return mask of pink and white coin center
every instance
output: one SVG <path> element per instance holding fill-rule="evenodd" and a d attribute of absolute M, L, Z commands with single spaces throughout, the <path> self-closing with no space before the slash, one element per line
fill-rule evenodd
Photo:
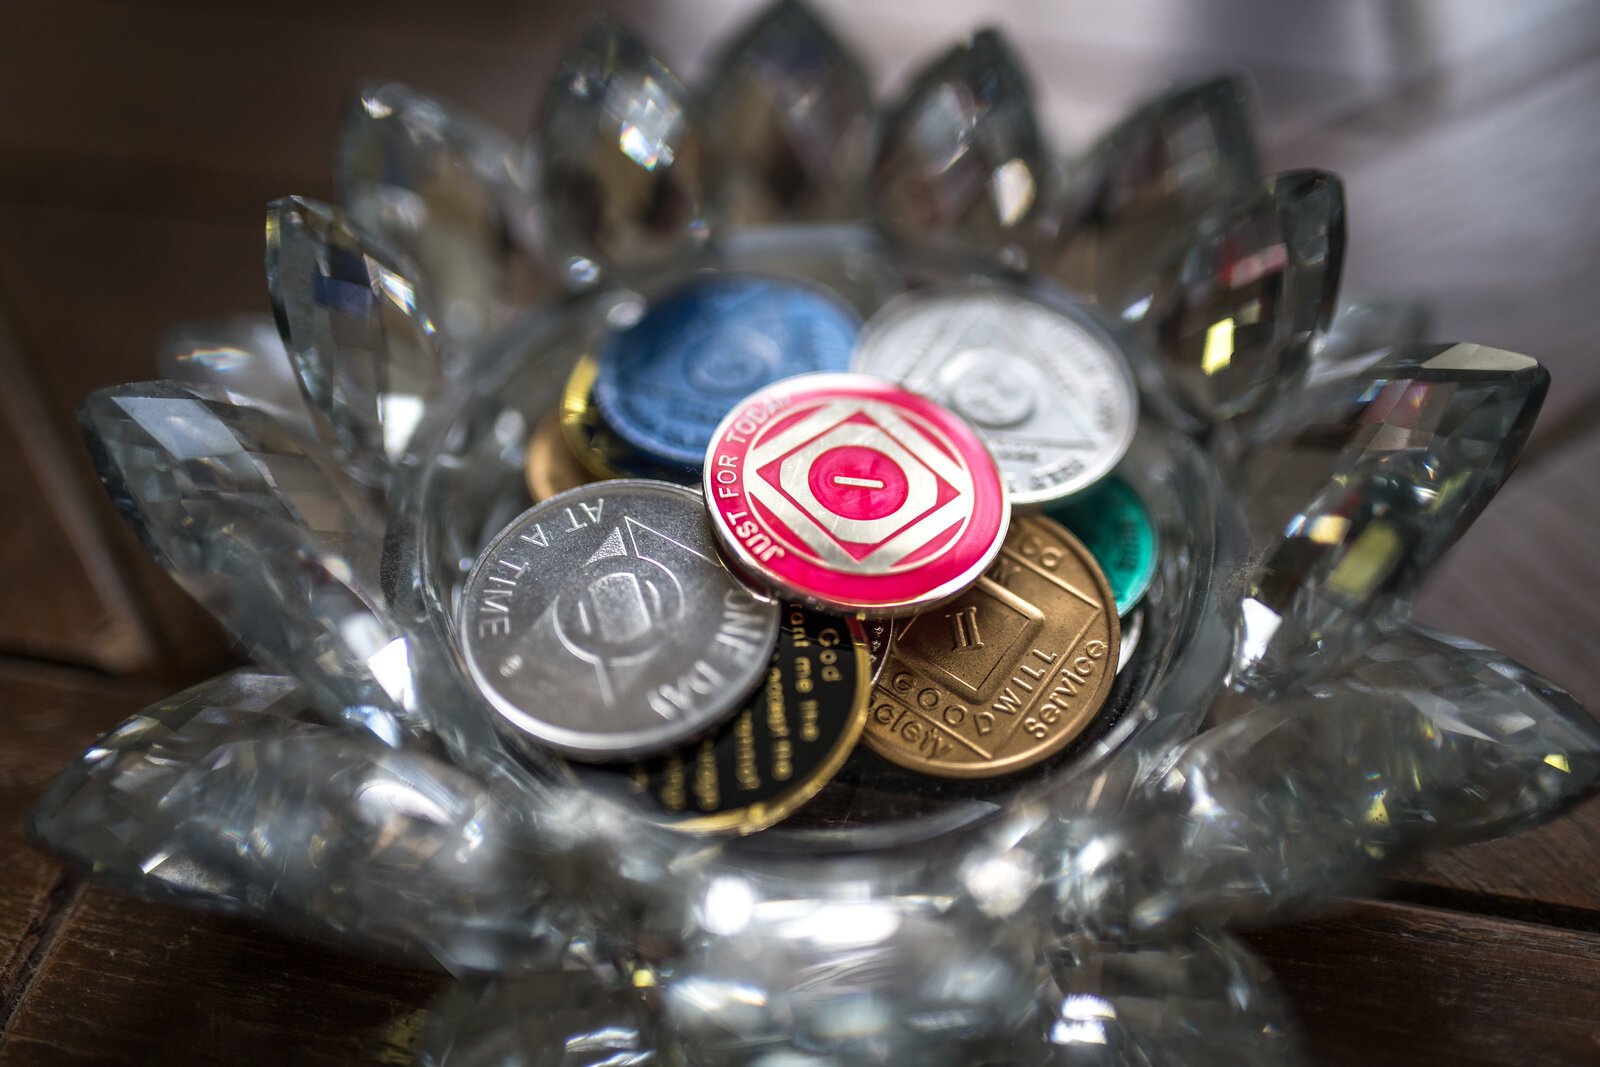
<path fill-rule="evenodd" d="M 812 375 L 777 383 L 756 394 L 726 419 L 714 437 L 707 459 L 706 489 L 719 533 L 744 563 L 783 589 L 832 605 L 889 610 L 927 602 L 970 581 L 996 550 L 1008 517 L 1003 486 L 991 457 L 974 433 L 954 415 L 929 400 L 879 380 L 853 375 Z"/>

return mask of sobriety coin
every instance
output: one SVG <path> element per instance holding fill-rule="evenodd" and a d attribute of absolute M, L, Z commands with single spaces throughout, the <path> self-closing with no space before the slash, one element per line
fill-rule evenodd
<path fill-rule="evenodd" d="M 1131 371 L 1115 341 L 1085 313 L 1074 313 L 1017 289 L 975 286 L 908 293 L 890 302 L 869 321 L 854 354 L 853 370 L 881 376 L 947 405 L 976 425 L 1004 474 L 1015 505 L 1041 505 L 1077 493 L 1106 475 L 1126 453 L 1137 427 L 1138 397 Z"/>
<path fill-rule="evenodd" d="M 1119 622 L 1111 589 L 1086 549 L 1060 525 L 1042 516 L 1018 517 L 993 567 L 962 596 L 910 620 L 896 634 L 894 652 L 873 692 L 864 739 L 874 752 L 903 767 L 942 778 L 985 778 L 1021 771 L 1058 753 L 1089 725 L 1109 694 L 1119 661 Z"/>
<path fill-rule="evenodd" d="M 711 274 L 695 279 L 651 306 L 634 326 L 613 334 L 601 353 L 594 395 L 604 420 L 629 444 L 658 463 L 700 465 L 716 425 L 741 398 L 774 381 L 801 373 L 846 370 L 861 322 L 850 307 L 821 289 L 795 281 L 740 274 Z"/>
<path fill-rule="evenodd" d="M 871 682 L 866 636 L 859 620 L 825 614 L 791 601 L 783 607 L 783 624 L 765 679 L 748 699 L 742 711 L 705 738 L 636 764 L 589 768 L 589 776 L 625 777 L 630 792 L 652 820 L 686 832 L 754 832 L 780 821 L 823 788 L 843 764 L 861 736 Z"/>
<path fill-rule="evenodd" d="M 965 422 L 934 402 L 879 379 L 854 374 L 814 374 L 776 382 L 743 401 L 717 426 L 706 460 L 703 485 L 717 536 L 742 570 L 793 597 L 834 610 L 881 616 L 905 615 L 954 595 L 978 578 L 999 550 L 1011 514 L 1004 485 L 987 449 Z"/>
<path fill-rule="evenodd" d="M 594 480 L 594 475 L 580 463 L 567 442 L 561 426 L 558 412 L 550 412 L 538 422 L 529 437 L 525 460 L 525 477 L 534 501 L 544 500 Z"/>
<path fill-rule="evenodd" d="M 658 482 L 626 481 L 595 483 L 556 496 L 527 511 L 497 536 L 473 565 L 461 602 L 458 631 L 461 653 L 474 683 L 497 712 L 507 735 L 515 741 L 550 747 L 575 759 L 604 760 L 644 755 L 690 740 L 725 720 L 764 675 L 778 634 L 779 606 L 755 597 L 721 564 L 709 531 L 703 499 L 693 490 Z"/>
<path fill-rule="evenodd" d="M 1149 511 L 1134 490 L 1122 479 L 1111 476 L 1069 500 L 1050 506 L 1046 513 L 1073 533 L 1086 547 L 1099 565 L 1115 595 L 1118 614 L 1125 615 L 1148 591 L 1156 569 L 1156 533 Z"/>
<path fill-rule="evenodd" d="M 666 481 L 681 485 L 698 484 L 700 476 L 701 458 L 690 464 L 661 464 L 643 456 L 619 437 L 603 419 L 593 401 L 593 389 L 598 371 L 598 363 L 592 356 L 584 355 L 577 360 L 564 387 L 559 413 L 561 428 L 570 451 L 594 478 L 603 479 L 630 478 Z"/>

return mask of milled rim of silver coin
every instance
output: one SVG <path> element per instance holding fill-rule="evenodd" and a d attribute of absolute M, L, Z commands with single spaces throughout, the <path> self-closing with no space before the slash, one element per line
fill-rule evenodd
<path fill-rule="evenodd" d="M 644 755 L 691 740 L 736 712 L 766 672 L 779 632 L 779 604 L 756 596 L 726 569 L 717 552 L 701 495 L 679 486 L 648 480 L 608 480 L 552 496 L 518 517 L 491 542 L 473 565 L 462 595 L 456 635 L 470 678 L 501 719 L 502 730 L 515 742 L 546 746 L 576 760 L 604 761 Z"/>
<path fill-rule="evenodd" d="M 924 289 L 902 295 L 885 305 L 866 325 L 853 356 L 854 370 L 888 379 L 950 407 L 973 425 L 990 449 L 1007 482 L 1013 504 L 1023 506 L 1041 505 L 1076 494 L 1108 474 L 1127 452 L 1137 428 L 1138 393 L 1131 369 L 1116 342 L 1089 314 L 1011 286 L 975 285 Z"/>

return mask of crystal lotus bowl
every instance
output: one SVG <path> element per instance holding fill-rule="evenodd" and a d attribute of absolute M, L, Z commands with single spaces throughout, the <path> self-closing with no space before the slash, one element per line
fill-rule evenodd
<path fill-rule="evenodd" d="M 1158 98 L 1068 165 L 1051 157 L 1034 122 L 1026 78 L 996 35 L 981 34 L 929 65 L 878 125 L 860 68 L 803 6 L 779 3 L 729 45 L 704 93 L 693 94 L 624 29 L 605 23 L 577 44 L 555 77 L 530 150 L 397 85 L 362 93 L 339 146 L 340 207 L 287 199 L 269 209 L 267 267 L 282 347 L 254 320 L 184 328 L 164 353 L 165 380 L 91 395 L 81 415 L 103 481 L 154 554 L 257 661 L 151 707 L 99 741 L 60 776 L 33 815 L 43 845 L 129 891 L 234 910 L 344 940 L 429 954 L 464 980 L 434 1011 L 421 1054 L 431 1063 L 1275 1064 L 1296 1058 L 1295 1028 L 1264 969 L 1228 931 L 1298 915 L 1421 849 L 1497 835 L 1540 820 L 1591 786 L 1600 767 L 1600 729 L 1568 695 L 1490 649 L 1410 625 L 1409 596 L 1513 468 L 1548 384 L 1533 359 L 1470 344 L 1418 344 L 1413 313 L 1335 306 L 1344 236 L 1340 183 L 1320 171 L 1261 177 L 1239 85 L 1212 81 Z M 820 281 L 869 314 L 894 294 L 933 282 L 1025 284 L 1047 299 L 1091 301 L 1127 346 L 1146 415 L 1120 473 L 1151 506 L 1161 552 L 1153 587 L 1124 623 L 1128 653 L 1106 712 L 1076 745 L 1034 772 L 982 784 L 915 778 L 860 752 L 816 799 L 779 826 L 735 840 L 672 834 L 550 761 L 510 754 L 462 672 L 451 624 L 468 567 L 490 537 L 529 504 L 522 466 L 530 430 L 554 406 L 573 362 L 690 270 L 758 270 Z"/>

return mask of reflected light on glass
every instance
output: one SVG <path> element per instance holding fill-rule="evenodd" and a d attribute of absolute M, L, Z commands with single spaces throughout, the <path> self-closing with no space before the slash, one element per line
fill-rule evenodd
<path fill-rule="evenodd" d="M 364 783 L 354 796 L 356 807 L 370 818 L 383 820 L 397 815 L 441 825 L 450 822 L 449 812 L 438 803 L 407 783 L 391 780 L 380 779 Z"/>
<path fill-rule="evenodd" d="M 1225 271 L 1224 280 L 1229 287 L 1237 289 L 1254 284 L 1270 274 L 1281 273 L 1287 264 L 1287 248 L 1281 244 L 1275 244 L 1251 254 L 1240 257 L 1232 262 Z"/>
<path fill-rule="evenodd" d="M 403 708 L 412 709 L 416 703 L 413 672 L 411 666 L 408 640 L 402 637 L 397 637 L 387 643 L 377 652 L 368 658 L 366 662 L 374 677 L 387 694 Z"/>
<path fill-rule="evenodd" d="M 670 95 L 655 79 L 646 77 L 639 83 L 638 91 L 627 95 L 626 109 L 620 120 L 619 148 L 630 159 L 647 171 L 653 171 L 659 166 L 670 166 L 674 159 L 672 144 L 683 124 L 683 112 Z"/>
<path fill-rule="evenodd" d="M 1354 599 L 1364 599 L 1388 576 L 1403 554 L 1404 548 L 1399 534 L 1387 523 L 1375 522 L 1359 534 L 1355 542 L 1329 575 L 1325 584 L 1328 589 Z"/>
<path fill-rule="evenodd" d="M 180 354 L 177 359 L 180 364 L 198 364 L 214 370 L 224 371 L 236 368 L 249 362 L 252 358 L 251 354 L 239 348 L 230 346 L 202 347 Z"/>
<path fill-rule="evenodd" d="M 948 170 L 966 155 L 970 147 L 970 135 L 974 125 L 972 105 L 966 93 L 956 86 L 945 84 L 936 88 L 934 98 L 921 112 L 909 133 L 909 138 L 920 156 L 927 162 L 929 174 L 938 174 Z"/>
<path fill-rule="evenodd" d="M 1025 216 L 1034 203 L 1036 192 L 1036 186 L 1031 169 L 1025 160 L 1014 158 L 996 167 L 990 177 L 990 193 L 1000 222 L 1007 227 L 1015 225 Z"/>
<path fill-rule="evenodd" d="M 1065 998 L 1060 1010 L 1060 1018 L 1053 1027 L 1050 1034 L 1051 1042 L 1058 1045 L 1085 1044 L 1105 1045 L 1107 1041 L 1105 1023 L 1116 1019 L 1116 1012 L 1113 1006 L 1103 998 L 1086 994 L 1071 994 Z"/>
<path fill-rule="evenodd" d="M 735 877 L 716 877 L 710 884 L 701 907 L 700 924 L 712 934 L 725 935 L 736 933 L 747 925 L 754 909 L 755 899 L 753 891 L 745 880 Z"/>
<path fill-rule="evenodd" d="M 881 943 L 893 935 L 900 925 L 900 917 L 891 905 L 864 902 L 848 904 L 833 903 L 819 906 L 805 915 L 784 921 L 779 928 L 779 935 L 786 939 L 809 942 L 819 947 L 862 947 Z"/>
<path fill-rule="evenodd" d="M 1233 355 L 1234 319 L 1229 317 L 1212 324 L 1207 331 L 1201 366 L 1202 372 L 1209 376 L 1216 373 L 1229 365 Z"/>
<path fill-rule="evenodd" d="M 1283 624 L 1283 618 L 1279 613 L 1259 600 L 1252 597 L 1243 601 L 1241 607 L 1242 634 L 1239 641 L 1237 661 L 1242 664 L 1254 663 L 1261 658 L 1274 635 Z"/>
<path fill-rule="evenodd" d="M 416 299 L 414 286 L 402 276 L 386 270 L 380 270 L 377 275 L 379 284 L 389 299 L 409 317 L 416 313 Z"/>
<path fill-rule="evenodd" d="M 398 456 L 403 453 L 424 413 L 425 404 L 423 398 L 415 395 L 390 393 L 382 396 L 378 399 L 379 416 L 382 427 L 385 451 L 391 456 Z"/>

